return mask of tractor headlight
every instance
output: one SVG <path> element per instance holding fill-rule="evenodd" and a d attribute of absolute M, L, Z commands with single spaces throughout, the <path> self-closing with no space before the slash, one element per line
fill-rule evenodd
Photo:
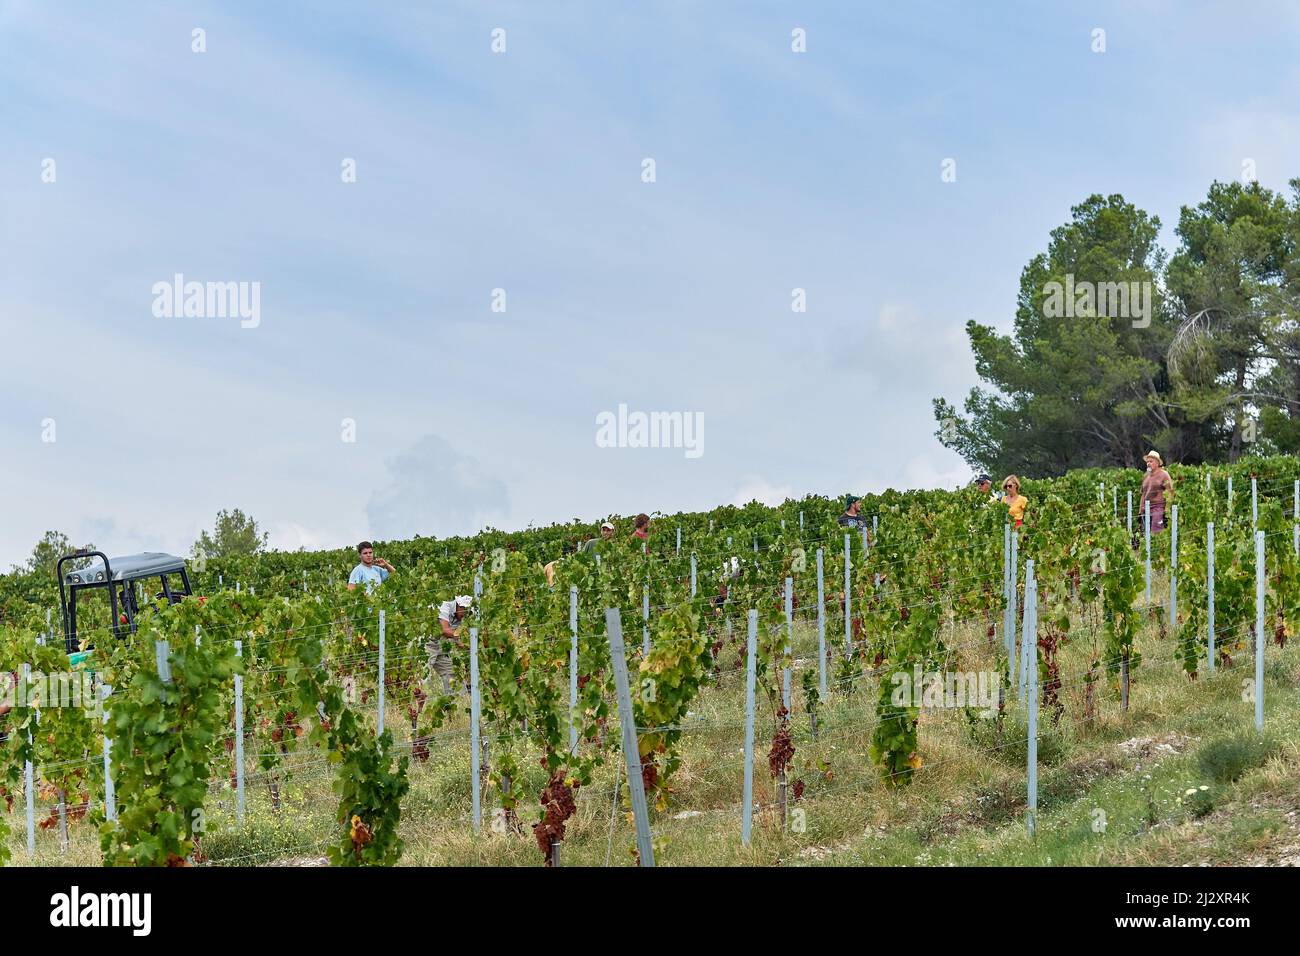
<path fill-rule="evenodd" d="M 77 584 L 81 583 L 81 579 L 79 574 L 74 574 L 71 576 L 73 583 Z"/>
<path fill-rule="evenodd" d="M 95 581 L 104 581 L 104 572 L 97 572 L 95 576 Z"/>

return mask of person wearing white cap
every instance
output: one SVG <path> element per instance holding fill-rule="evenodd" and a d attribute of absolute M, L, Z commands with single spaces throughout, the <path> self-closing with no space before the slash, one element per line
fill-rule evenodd
<path fill-rule="evenodd" d="M 463 642 L 460 637 L 461 623 L 472 606 L 473 598 L 469 595 L 459 595 L 452 599 L 442 602 L 439 608 L 439 624 L 441 633 L 437 639 L 425 643 L 431 670 L 439 675 L 443 684 L 444 694 L 451 695 L 452 661 L 446 642 L 451 641 L 463 646 Z"/>
<path fill-rule="evenodd" d="M 1162 531 L 1165 526 L 1165 513 L 1166 505 L 1173 496 L 1172 478 L 1164 468 L 1162 459 L 1157 451 L 1151 450 L 1144 456 L 1148 471 L 1143 480 L 1141 488 L 1141 500 L 1145 509 L 1149 503 L 1151 527 L 1152 532 Z"/>
<path fill-rule="evenodd" d="M 603 541 L 610 540 L 614 535 L 615 527 L 608 519 L 600 526 L 600 537 L 589 539 L 578 547 L 578 552 L 584 554 L 596 554 L 597 546 Z M 549 587 L 554 588 L 556 570 L 559 563 L 559 558 L 544 565 L 543 570 Z"/>
<path fill-rule="evenodd" d="M 607 520 L 600 525 L 600 537 L 590 539 L 583 544 L 581 549 L 583 553 L 594 553 L 599 543 L 613 538 L 616 530 L 615 525 L 610 521 Z"/>

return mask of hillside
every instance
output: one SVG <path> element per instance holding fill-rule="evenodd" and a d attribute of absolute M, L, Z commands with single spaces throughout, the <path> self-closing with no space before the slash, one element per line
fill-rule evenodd
<path fill-rule="evenodd" d="M 630 521 L 589 553 L 576 546 L 597 534 L 598 521 L 454 539 L 376 542 L 396 572 L 372 593 L 344 588 L 356 551 L 273 553 L 195 569 L 196 598 L 142 610 L 135 636 L 110 634 L 106 617 L 77 635 L 95 646 L 83 679 L 113 686 L 107 723 L 94 706 L 46 708 L 29 743 L 40 695 L 9 710 L 4 752 L 10 856 L 27 854 L 25 764 L 30 761 L 36 862 L 385 863 L 633 863 L 639 799 L 629 799 L 620 714 L 632 704 L 646 812 L 642 844 L 660 864 L 1295 863 L 1300 766 L 1295 635 L 1300 613 L 1295 504 L 1300 461 L 1283 456 L 1209 469 L 1174 469 L 1177 549 L 1166 529 L 1148 539 L 1127 501 L 1142 479 L 1138 471 L 1087 471 L 1023 485 L 1029 508 L 1013 543 L 1004 508 L 972 490 L 891 492 L 863 500 L 865 533 L 837 525 L 843 502 L 822 498 L 654 517 L 648 544 L 629 537 Z M 6 576 L 0 642 L 6 671 L 67 671 L 57 634 L 45 644 L 45 612 L 59 600 L 53 582 Z M 450 696 L 427 665 L 440 603 L 460 594 L 476 595 L 463 631 L 444 645 L 452 667 Z M 606 613 L 616 611 L 626 640 L 630 690 L 622 707 Z M 112 803 L 106 797 L 102 740 L 113 738 Z M 1256 547 L 1263 546 L 1265 604 L 1256 608 Z M 1206 542 L 1214 522 L 1213 613 Z"/>

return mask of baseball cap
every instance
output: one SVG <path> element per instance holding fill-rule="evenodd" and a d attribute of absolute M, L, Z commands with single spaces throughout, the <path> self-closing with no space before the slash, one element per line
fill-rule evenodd
<path fill-rule="evenodd" d="M 610 521 L 606 521 L 601 524 L 600 528 L 614 530 L 615 528 L 614 524 Z"/>
<path fill-rule="evenodd" d="M 986 482 L 992 483 L 991 476 L 981 472 L 974 480 L 974 484 L 980 484 Z"/>
<path fill-rule="evenodd" d="M 469 595 L 458 595 L 455 599 L 457 605 L 463 607 L 468 608 L 472 606 L 473 598 Z"/>

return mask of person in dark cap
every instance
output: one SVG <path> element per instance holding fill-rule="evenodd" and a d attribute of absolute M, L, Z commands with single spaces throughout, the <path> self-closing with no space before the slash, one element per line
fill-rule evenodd
<path fill-rule="evenodd" d="M 861 498 L 851 494 L 846 496 L 844 513 L 839 516 L 837 522 L 840 526 L 857 530 L 866 530 L 869 526 L 866 516 L 861 514 Z"/>
<path fill-rule="evenodd" d="M 987 495 L 989 502 L 996 503 L 1001 501 L 1001 497 L 999 493 L 993 490 L 991 476 L 985 473 L 982 473 L 975 478 L 975 484 L 978 490 L 981 495 Z"/>

